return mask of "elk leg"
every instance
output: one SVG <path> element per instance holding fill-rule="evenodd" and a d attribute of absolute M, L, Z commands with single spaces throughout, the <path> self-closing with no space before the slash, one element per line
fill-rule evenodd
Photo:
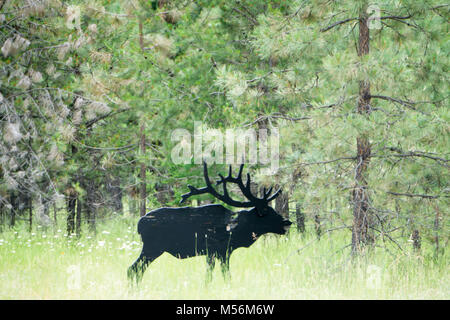
<path fill-rule="evenodd" d="M 229 265 L 230 255 L 228 254 L 223 254 L 225 255 L 220 255 L 219 257 L 221 264 L 221 266 L 222 274 L 225 280 L 230 280 L 231 278 L 230 270 L 229 269 Z"/>
<path fill-rule="evenodd" d="M 208 254 L 206 257 L 207 262 L 208 266 L 206 281 L 206 283 L 208 283 L 212 281 L 212 274 L 215 266 L 215 262 L 216 258 L 215 254 Z"/>
<path fill-rule="evenodd" d="M 127 273 L 129 280 L 133 281 L 134 278 L 136 282 L 138 285 L 142 279 L 144 273 L 150 263 L 156 259 L 159 255 L 149 256 L 145 254 L 142 252 L 138 258 L 129 268 Z"/>

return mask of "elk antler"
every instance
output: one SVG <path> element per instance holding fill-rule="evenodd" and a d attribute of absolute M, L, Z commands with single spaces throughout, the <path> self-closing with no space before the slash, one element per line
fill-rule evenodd
<path fill-rule="evenodd" d="M 238 175 L 237 177 L 232 177 L 232 169 L 230 164 L 228 177 L 223 177 L 220 173 L 219 175 L 221 179 L 217 181 L 217 185 L 223 184 L 223 195 L 218 193 L 213 187 L 209 179 L 206 161 L 203 162 L 204 170 L 204 176 L 206 187 L 198 189 L 190 185 L 188 185 L 190 192 L 182 195 L 182 200 L 179 202 L 182 203 L 193 195 L 210 194 L 225 203 L 235 207 L 258 207 L 265 206 L 274 199 L 281 193 L 281 189 L 269 197 L 272 190 L 271 187 L 267 193 L 265 187 L 263 198 L 256 198 L 251 192 L 250 188 L 251 182 L 250 176 L 247 172 L 247 181 L 245 186 L 242 180 L 242 173 L 244 164 L 241 164 Z M 236 201 L 229 196 L 226 184 L 228 182 L 234 183 L 238 185 L 242 193 L 249 201 L 245 202 Z"/>
<path fill-rule="evenodd" d="M 230 164 L 228 176 L 224 177 L 219 173 L 221 180 L 217 180 L 217 184 L 223 184 L 224 194 L 226 191 L 226 183 L 229 182 L 237 184 L 241 191 L 244 196 L 255 206 L 267 206 L 267 204 L 278 196 L 281 192 L 281 188 L 276 191 L 271 197 L 270 195 L 273 188 L 271 187 L 267 192 L 265 187 L 263 190 L 263 198 L 259 198 L 253 195 L 251 191 L 251 180 L 250 175 L 251 174 L 247 173 L 247 180 L 245 186 L 242 180 L 242 173 L 244 165 L 245 164 L 241 164 L 239 170 L 237 177 L 232 177 L 232 169 Z"/>

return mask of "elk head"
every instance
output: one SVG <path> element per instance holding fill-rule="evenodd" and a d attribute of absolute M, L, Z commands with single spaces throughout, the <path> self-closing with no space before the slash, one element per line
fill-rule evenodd
<path fill-rule="evenodd" d="M 285 219 L 272 208 L 268 204 L 282 193 L 281 188 L 272 194 L 272 187 L 267 190 L 264 187 L 262 198 L 257 197 L 251 193 L 251 181 L 250 174 L 247 172 L 247 179 L 245 185 L 242 179 L 242 173 L 244 164 L 240 165 L 239 171 L 236 177 L 232 177 L 232 168 L 230 164 L 228 176 L 219 175 L 220 179 L 216 181 L 216 185 L 222 185 L 223 189 L 223 195 L 215 190 L 209 178 L 206 162 L 203 162 L 204 172 L 205 187 L 199 189 L 189 185 L 190 192 L 182 195 L 181 203 L 188 199 L 191 195 L 210 194 L 224 203 L 234 207 L 243 208 L 254 208 L 249 211 L 242 211 L 251 214 L 244 219 L 253 220 L 255 216 L 264 220 L 248 221 L 251 225 L 256 224 L 262 229 L 259 234 L 270 232 L 284 234 L 291 223 L 289 220 Z M 227 183 L 232 183 L 237 185 L 244 196 L 248 201 L 238 201 L 231 198 L 227 188 Z"/>

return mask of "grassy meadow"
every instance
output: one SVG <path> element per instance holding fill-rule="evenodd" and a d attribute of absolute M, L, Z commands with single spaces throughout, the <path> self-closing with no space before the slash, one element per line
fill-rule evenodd
<path fill-rule="evenodd" d="M 166 253 L 150 265 L 139 287 L 130 286 L 126 277 L 126 270 L 137 257 L 141 248 L 141 242 L 136 230 L 136 218 L 125 217 L 98 224 L 96 236 L 88 236 L 87 232 L 80 238 L 65 235 L 64 228 L 34 228 L 31 234 L 24 225 L 15 229 L 4 228 L 0 235 L 0 299 L 446 299 L 450 298 L 450 287 L 447 249 L 436 258 L 431 247 L 424 243 L 421 252 L 415 254 L 409 242 L 399 243 L 404 251 L 388 244 L 386 248 L 376 247 L 364 256 L 352 261 L 349 244 L 351 237 L 350 230 L 338 230 L 326 233 L 318 241 L 314 233 L 298 234 L 294 227 L 287 236 L 264 236 L 248 249 L 239 249 L 232 254 L 230 263 L 231 279 L 225 281 L 217 262 L 212 281 L 206 285 L 206 258 L 201 257 L 179 260 Z"/>

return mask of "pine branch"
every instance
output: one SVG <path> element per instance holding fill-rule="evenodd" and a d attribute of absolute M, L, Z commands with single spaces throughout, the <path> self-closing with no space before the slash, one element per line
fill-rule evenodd
<path fill-rule="evenodd" d="M 450 197 L 450 196 L 444 195 L 438 195 L 420 194 L 403 193 L 391 192 L 390 191 L 386 192 L 386 193 L 397 196 L 415 197 L 418 197 L 428 199 L 436 199 L 442 197 Z"/>
<path fill-rule="evenodd" d="M 427 113 L 417 109 L 415 106 L 417 103 L 418 102 L 409 101 L 391 97 L 387 96 L 379 95 L 371 95 L 370 98 L 376 99 L 380 99 L 392 102 L 397 103 L 417 112 L 421 113 L 425 115 L 431 115 Z"/>
<path fill-rule="evenodd" d="M 236 12 L 244 17 L 246 17 L 254 26 L 258 26 L 259 24 L 257 20 L 251 16 L 243 12 L 240 9 L 236 8 L 232 8 L 234 9 L 232 10 Z"/>
<path fill-rule="evenodd" d="M 421 151 L 411 151 L 404 153 L 404 151 L 398 148 L 392 147 L 387 147 L 389 148 L 384 148 L 386 149 L 397 152 L 398 154 L 391 155 L 391 156 L 400 157 L 422 157 L 445 163 L 450 162 L 448 161 L 450 160 L 439 157 L 432 155 L 429 153 Z"/>
<path fill-rule="evenodd" d="M 412 17 L 411 13 L 410 15 L 406 16 L 385 16 L 378 18 L 381 20 L 386 19 L 390 19 L 399 20 L 408 19 Z"/>
<path fill-rule="evenodd" d="M 403 100 L 395 98 L 393 98 L 388 96 L 378 95 L 371 95 L 370 98 L 376 98 L 385 100 L 398 103 L 403 105 L 406 106 L 410 107 L 414 105 L 415 103 L 415 102 Z"/>
<path fill-rule="evenodd" d="M 311 119 L 311 117 L 290 117 L 290 116 L 279 113 L 273 113 L 275 114 L 267 115 L 263 115 L 255 119 L 255 120 L 248 124 L 242 126 L 242 127 L 246 127 L 251 126 L 261 121 L 272 118 L 276 118 L 288 120 L 292 121 L 296 121 L 307 120 Z"/>
<path fill-rule="evenodd" d="M 351 21 L 358 20 L 360 19 L 356 17 L 354 18 L 350 18 L 333 23 L 333 24 L 321 29 L 320 28 L 320 32 L 325 32 L 333 28 L 342 24 L 344 24 Z"/>
<path fill-rule="evenodd" d="M 111 116 L 113 116 L 126 111 L 130 110 L 130 108 L 124 108 L 116 111 L 112 111 L 108 113 L 95 118 L 86 122 L 85 124 L 86 128 L 88 128 L 100 121 Z"/>
<path fill-rule="evenodd" d="M 327 164 L 337 162 L 343 160 L 356 160 L 356 157 L 341 157 L 332 160 L 324 161 L 314 162 L 304 163 L 300 163 L 299 166 L 317 165 L 323 164 Z"/>

